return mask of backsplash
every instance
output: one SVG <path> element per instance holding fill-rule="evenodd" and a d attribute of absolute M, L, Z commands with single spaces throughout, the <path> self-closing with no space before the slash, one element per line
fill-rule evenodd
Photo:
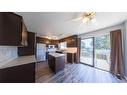
<path fill-rule="evenodd" d="M 18 57 L 17 51 L 17 47 L 11 46 L 0 46 L 0 66 L 1 66 L 14 59 Z"/>

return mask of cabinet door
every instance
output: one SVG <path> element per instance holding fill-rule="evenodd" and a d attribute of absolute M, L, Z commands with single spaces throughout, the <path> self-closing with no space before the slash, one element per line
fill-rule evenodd
<path fill-rule="evenodd" d="M 0 45 L 6 45 L 13 46 L 17 46 L 21 45 L 22 35 L 22 21 L 21 23 L 22 17 L 13 13 L 4 12 L 0 12 Z"/>
<path fill-rule="evenodd" d="M 26 64 L 12 67 L 1 69 L 0 70 L 0 83 L 34 83 L 35 81 L 35 63 L 28 63 L 30 64 Z"/>
<path fill-rule="evenodd" d="M 18 47 L 18 55 L 20 56 L 33 55 L 35 54 L 35 33 L 29 32 L 28 32 L 28 45 L 23 47 Z"/>

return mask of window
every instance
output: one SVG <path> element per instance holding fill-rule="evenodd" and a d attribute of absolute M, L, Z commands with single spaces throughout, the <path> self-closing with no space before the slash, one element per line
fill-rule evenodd
<path fill-rule="evenodd" d="M 67 47 L 67 42 L 62 42 L 60 43 L 59 44 L 59 48 L 62 49 L 66 49 Z"/>

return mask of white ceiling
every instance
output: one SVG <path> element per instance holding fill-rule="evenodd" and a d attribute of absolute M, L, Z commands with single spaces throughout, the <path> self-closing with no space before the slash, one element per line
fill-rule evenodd
<path fill-rule="evenodd" d="M 34 32 L 37 33 L 38 36 L 47 36 L 51 37 L 56 36 L 58 37 L 58 39 L 66 37 L 72 35 L 76 34 L 80 34 L 89 32 L 100 29 L 111 26 L 117 25 L 121 23 L 127 19 L 127 12 L 96 12 L 96 22 L 94 23 L 90 23 L 82 24 L 81 25 L 82 21 L 71 21 L 71 20 L 79 17 L 83 14 L 79 12 L 15 12 L 18 14 L 22 16 L 23 16 L 25 24 L 26 24 L 28 31 Z"/>

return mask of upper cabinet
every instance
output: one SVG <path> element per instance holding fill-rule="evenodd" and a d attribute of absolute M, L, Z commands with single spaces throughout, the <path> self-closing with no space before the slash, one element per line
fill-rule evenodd
<path fill-rule="evenodd" d="M 27 44 L 29 45 L 22 47 L 18 47 L 18 55 L 21 56 L 34 55 L 35 53 L 35 33 L 29 32 L 28 33 L 28 40 L 27 38 L 28 42 Z"/>
<path fill-rule="evenodd" d="M 60 40 L 59 39 L 59 43 L 62 42 L 67 42 L 67 47 L 77 47 L 78 43 L 78 36 L 76 35 L 72 35 L 74 36 L 67 37 Z"/>
<path fill-rule="evenodd" d="M 22 46 L 27 45 L 27 30 L 23 22 L 23 18 L 20 16 L 16 14 L 8 12 L 0 12 L 0 45 L 13 46 Z"/>
<path fill-rule="evenodd" d="M 40 37 L 36 37 L 36 43 L 41 43 L 46 44 L 46 48 L 47 47 L 50 45 L 55 45 L 56 49 L 58 46 L 57 44 L 60 42 L 57 40 L 50 40 L 46 38 Z"/>

